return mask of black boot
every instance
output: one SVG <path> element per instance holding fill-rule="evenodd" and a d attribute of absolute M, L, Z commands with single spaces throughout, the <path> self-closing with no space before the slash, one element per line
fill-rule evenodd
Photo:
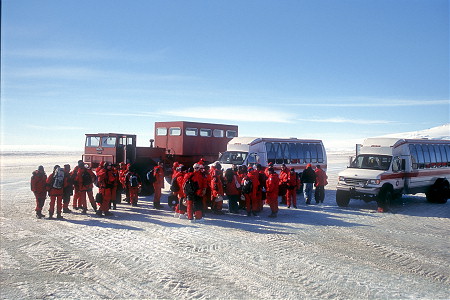
<path fill-rule="evenodd" d="M 45 215 L 42 214 L 40 210 L 38 211 L 36 211 L 36 216 L 38 219 L 45 218 Z"/>
<path fill-rule="evenodd" d="M 49 211 L 49 215 L 48 219 L 53 219 L 53 211 Z"/>
<path fill-rule="evenodd" d="M 64 219 L 60 212 L 58 214 L 57 212 L 57 217 L 55 218 L 60 219 Z"/>

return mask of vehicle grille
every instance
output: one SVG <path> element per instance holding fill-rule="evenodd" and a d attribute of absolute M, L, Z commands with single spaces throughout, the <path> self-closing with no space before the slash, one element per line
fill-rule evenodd
<path fill-rule="evenodd" d="M 367 179 L 348 178 L 345 178 L 345 183 L 349 185 L 358 186 L 363 186 L 367 184 Z"/>

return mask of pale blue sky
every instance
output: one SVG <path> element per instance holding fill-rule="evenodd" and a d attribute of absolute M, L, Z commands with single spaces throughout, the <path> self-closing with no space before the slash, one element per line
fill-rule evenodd
<path fill-rule="evenodd" d="M 430 128 L 450 122 L 449 71 L 449 0 L 331 0 L 235 1 L 73 0 L 2 0 L 1 135 L 4 148 L 36 149 L 50 147 L 83 150 L 84 133 L 109 132 L 136 133 L 139 145 L 146 145 L 153 136 L 154 122 L 179 120 L 234 124 L 239 125 L 240 136 L 297 137 L 323 139 L 326 147 L 346 144 L 353 148 L 354 142 L 365 137 Z"/>

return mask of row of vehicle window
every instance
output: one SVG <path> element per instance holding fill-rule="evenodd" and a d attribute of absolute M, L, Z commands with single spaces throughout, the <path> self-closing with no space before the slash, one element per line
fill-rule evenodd
<path fill-rule="evenodd" d="M 447 167 L 450 166 L 450 145 L 446 145 L 418 144 L 410 144 L 409 147 L 412 158 L 412 166 L 414 169 L 435 168 Z"/>
<path fill-rule="evenodd" d="M 86 139 L 86 147 L 96 147 L 111 148 L 116 147 L 116 145 L 117 137 L 107 136 L 102 137 L 98 136 L 88 136 Z M 119 140 L 119 146 L 132 145 L 133 143 L 133 138 L 131 137 L 120 137 Z"/>
<path fill-rule="evenodd" d="M 319 163 L 324 163 L 326 158 L 323 150 L 323 146 L 319 143 L 286 143 L 270 142 L 266 142 L 267 160 L 275 164 L 283 164 L 281 163 L 290 164 Z"/>
<path fill-rule="evenodd" d="M 187 136 L 215 137 L 221 138 L 225 137 L 228 138 L 232 138 L 237 137 L 237 131 L 233 130 L 212 129 L 200 128 L 201 129 L 195 128 L 186 128 L 184 134 Z M 168 128 L 164 127 L 157 127 L 156 130 L 156 136 L 165 136 L 168 134 L 171 136 L 182 136 L 182 129 L 179 127 L 172 127 Z"/>

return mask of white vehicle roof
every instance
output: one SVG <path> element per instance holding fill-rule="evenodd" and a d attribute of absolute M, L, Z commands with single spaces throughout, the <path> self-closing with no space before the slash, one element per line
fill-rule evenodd
<path fill-rule="evenodd" d="M 236 137 L 231 140 L 230 140 L 228 144 L 245 145 L 252 145 L 261 142 L 300 142 L 298 141 L 307 142 L 312 142 L 310 143 L 317 142 L 322 142 L 319 140 L 306 139 L 290 138 L 273 138 L 253 137 Z"/>

